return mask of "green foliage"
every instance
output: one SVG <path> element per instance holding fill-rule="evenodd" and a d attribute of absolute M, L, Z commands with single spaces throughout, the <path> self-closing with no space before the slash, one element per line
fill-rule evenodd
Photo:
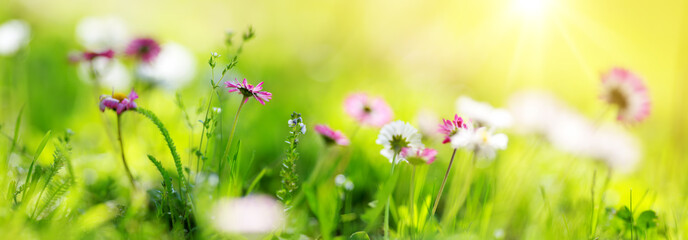
<path fill-rule="evenodd" d="M 60 178 L 48 182 L 47 191 L 44 197 L 40 198 L 40 196 L 33 214 L 32 214 L 34 218 L 38 218 L 43 215 L 46 214 L 49 209 L 55 206 L 58 200 L 64 196 L 72 185 L 73 181 L 69 179 L 64 179 Z"/>
<path fill-rule="evenodd" d="M 351 235 L 349 238 L 349 240 L 370 240 L 370 238 L 367 233 L 363 231 L 359 231 L 352 234 Z"/>
<path fill-rule="evenodd" d="M 305 126 L 299 113 L 294 112 L 288 122 L 290 130 L 286 142 L 288 145 L 282 164 L 282 169 L 279 174 L 282 178 L 282 188 L 277 191 L 277 196 L 287 207 L 288 210 L 291 206 L 292 197 L 298 186 L 298 175 L 296 171 L 296 162 L 299 157 L 299 153 L 297 152 L 297 148 L 299 141 L 299 136 L 305 133 Z"/>
<path fill-rule="evenodd" d="M 165 140 L 173 158 L 177 172 L 179 180 L 179 188 L 183 190 L 181 192 L 183 196 L 184 194 L 183 188 L 187 186 L 187 183 L 180 157 L 177 152 L 176 147 L 168 131 L 164 126 L 162 122 L 150 111 L 146 109 L 140 107 L 135 110 L 153 122 L 157 127 L 163 136 Z"/>

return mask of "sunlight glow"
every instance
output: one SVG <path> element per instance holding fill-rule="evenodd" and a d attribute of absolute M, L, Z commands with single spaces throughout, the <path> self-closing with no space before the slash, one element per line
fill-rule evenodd
<path fill-rule="evenodd" d="M 544 15 L 547 5 L 547 0 L 515 0 L 514 4 L 514 8 L 516 12 L 524 17 L 532 18 L 537 17 Z"/>

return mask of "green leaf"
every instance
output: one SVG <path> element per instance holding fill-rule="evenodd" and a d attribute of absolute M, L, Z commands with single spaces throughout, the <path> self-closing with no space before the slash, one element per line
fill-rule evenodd
<path fill-rule="evenodd" d="M 31 164 L 25 181 L 25 185 L 28 184 L 34 168 L 35 163 L 42 152 L 51 136 L 51 131 L 48 131 L 45 135 L 38 147 L 35 153 Z"/>
<path fill-rule="evenodd" d="M 656 227 L 657 225 L 657 220 L 658 218 L 655 212 L 651 210 L 646 210 L 640 214 L 636 222 L 638 227 L 645 230 Z"/>
<path fill-rule="evenodd" d="M 628 223 L 631 223 L 633 217 L 631 212 L 628 207 L 624 206 L 617 211 L 616 216 L 622 220 Z"/>
<path fill-rule="evenodd" d="M 14 133 L 10 150 L 7 157 L 9 161 L 9 159 L 16 145 L 19 134 L 19 132 L 21 124 L 22 114 L 24 109 L 23 105 L 22 108 L 20 110 L 16 120 L 15 125 Z"/>
<path fill-rule="evenodd" d="M 363 231 L 359 231 L 352 234 L 349 238 L 351 240 L 370 240 L 370 239 L 367 233 Z"/>

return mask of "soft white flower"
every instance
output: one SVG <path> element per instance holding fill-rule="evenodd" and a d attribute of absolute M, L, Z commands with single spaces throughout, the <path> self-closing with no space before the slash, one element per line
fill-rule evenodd
<path fill-rule="evenodd" d="M 593 133 L 589 142 L 589 153 L 591 157 L 602 161 L 617 172 L 624 173 L 632 172 L 636 167 L 642 154 L 640 144 L 636 138 L 617 126 L 607 125 L 600 127 Z"/>
<path fill-rule="evenodd" d="M 222 109 L 218 107 L 213 107 L 213 110 L 216 114 L 220 114 L 222 111 Z"/>
<path fill-rule="evenodd" d="M 30 28 L 28 24 L 22 20 L 10 20 L 0 25 L 0 55 L 12 55 L 14 54 L 29 42 L 30 32 Z"/>
<path fill-rule="evenodd" d="M 102 88 L 107 89 L 112 89 L 120 91 L 128 90 L 131 82 L 131 77 L 125 65 L 118 60 L 100 57 L 94 59 L 91 61 L 82 61 L 79 65 L 78 72 L 81 79 L 87 83 L 92 84 L 94 81 L 91 76 L 91 62 L 98 76 L 98 81 Z"/>
<path fill-rule="evenodd" d="M 547 136 L 551 128 L 556 126 L 562 114 L 570 110 L 558 99 L 552 94 L 548 92 L 542 91 L 529 90 L 513 94 L 508 101 L 508 108 L 514 120 L 514 130 L 520 133 L 533 133 L 543 136 Z"/>
<path fill-rule="evenodd" d="M 240 198 L 219 200 L 214 206 L 211 217 L 211 221 L 215 228 L 220 232 L 246 235 L 260 235 L 269 233 L 278 230 L 284 225 L 285 219 L 283 206 L 277 201 L 271 197 L 260 195 L 250 195 Z"/>
<path fill-rule="evenodd" d="M 495 128 L 505 128 L 511 126 L 512 122 L 512 118 L 508 111 L 503 109 L 493 108 L 490 104 L 476 101 L 466 96 L 461 96 L 456 101 L 456 105 L 458 113 L 466 117 L 479 126 L 485 126 Z"/>
<path fill-rule="evenodd" d="M 473 141 L 468 145 L 468 149 L 473 151 L 477 158 L 482 159 L 490 160 L 495 158 L 497 150 L 502 150 L 506 149 L 508 142 L 508 138 L 505 134 L 499 133 L 495 134 L 489 129 L 485 127 L 479 127 L 475 132 Z"/>
<path fill-rule="evenodd" d="M 303 123 L 299 123 L 300 128 L 301 128 L 300 130 L 302 134 L 305 134 L 306 133 L 306 129 L 307 129 L 305 124 Z"/>
<path fill-rule="evenodd" d="M 380 153 L 391 161 L 393 161 L 395 154 L 397 163 L 405 159 L 399 155 L 401 149 L 406 147 L 413 148 L 419 148 L 424 147 L 421 141 L 421 134 L 412 126 L 408 123 L 399 120 L 383 125 L 377 138 L 376 143 L 383 146 L 383 148 Z"/>
<path fill-rule="evenodd" d="M 176 89 L 185 86 L 192 80 L 195 75 L 196 69 L 196 60 L 192 53 L 182 45 L 174 43 L 168 43 L 161 46 L 161 50 L 157 57 L 151 63 L 139 63 L 137 70 L 139 75 L 144 79 L 161 85 L 169 89 Z"/>
<path fill-rule="evenodd" d="M 352 191 L 354 189 L 354 185 L 352 181 L 348 179 L 347 180 L 344 184 L 344 188 L 348 191 Z"/>
<path fill-rule="evenodd" d="M 129 35 L 126 24 L 120 18 L 112 16 L 105 17 L 89 17 L 85 18 L 78 23 L 76 30 L 76 35 L 79 42 L 89 51 L 101 51 L 111 49 L 116 51 L 124 49 L 128 43 L 129 39 Z"/>
<path fill-rule="evenodd" d="M 582 157 L 592 158 L 604 163 L 618 172 L 624 173 L 633 171 L 641 157 L 641 148 L 636 138 L 619 128 L 605 125 L 597 126 L 589 119 L 570 108 L 550 94 L 530 91 L 514 95 L 509 102 L 510 108 L 513 112 L 518 128 L 529 132 L 533 132 L 543 135 L 555 148 Z"/>
<path fill-rule="evenodd" d="M 450 137 L 450 143 L 453 149 L 460 148 L 466 148 L 473 144 L 475 137 L 475 129 L 473 123 L 469 121 L 464 122 L 466 128 L 456 128 L 456 133 Z"/>
<path fill-rule="evenodd" d="M 429 138 L 436 138 L 442 135 L 438 131 L 438 125 L 441 121 L 441 120 L 436 113 L 432 111 L 427 109 L 423 109 L 418 112 L 416 116 L 416 120 L 420 131 L 424 137 Z"/>
<path fill-rule="evenodd" d="M 335 178 L 335 182 L 336 186 L 340 186 L 339 187 L 343 186 L 343 183 L 344 185 L 347 179 L 346 176 L 345 176 L 342 174 L 338 174 Z"/>
<path fill-rule="evenodd" d="M 480 127 L 475 130 L 471 123 L 467 123 L 467 129 L 458 132 L 451 137 L 451 143 L 453 148 L 463 148 L 474 153 L 477 158 L 489 160 L 494 159 L 497 150 L 502 150 L 506 149 L 508 142 L 508 137 L 504 134 L 501 133 L 495 134 L 492 129 L 485 127 Z"/>

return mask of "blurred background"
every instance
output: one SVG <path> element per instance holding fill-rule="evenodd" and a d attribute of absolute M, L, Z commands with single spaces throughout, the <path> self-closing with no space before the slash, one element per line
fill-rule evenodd
<path fill-rule="evenodd" d="M 116 90 L 125 91 L 135 87 L 141 96 L 138 103 L 156 113 L 170 130 L 184 159 L 190 159 L 191 143 L 198 143 L 202 113 L 198 109 L 207 99 L 212 75 L 207 63 L 211 52 L 232 56 L 225 44 L 228 30 L 239 36 L 251 25 L 256 33 L 255 39 L 246 44 L 237 66 L 225 79 L 246 79 L 251 83 L 264 82 L 264 89 L 273 93 L 273 100 L 263 106 L 252 100 L 242 111 L 236 138 L 242 141 L 242 150 L 254 154 L 258 165 L 249 170 L 254 174 L 264 166 L 279 166 L 287 133 L 286 121 L 292 111 L 300 112 L 309 127 L 317 123 L 325 123 L 348 134 L 357 126 L 343 111 L 342 102 L 349 93 L 362 92 L 383 97 L 394 110 L 395 118 L 418 124 L 418 111 L 434 112 L 437 117 L 450 118 L 456 111 L 455 100 L 462 95 L 500 107 L 506 107 L 511 94 L 530 89 L 549 91 L 587 118 L 613 122 L 614 116 L 599 99 L 601 74 L 613 67 L 626 67 L 646 80 L 652 104 L 652 113 L 645 122 L 622 126 L 642 144 L 642 157 L 636 171 L 615 177 L 611 187 L 624 197 L 629 189 L 650 190 L 655 198 L 652 205 L 675 219 L 679 228 L 687 226 L 685 200 L 688 195 L 686 148 L 688 120 L 683 98 L 688 88 L 688 2 L 679 0 L 657 2 L 613 0 L 599 1 L 585 0 L 387 1 L 327 1 L 317 0 L 275 1 L 102 0 L 94 1 L 0 0 L 0 23 L 19 18 L 30 26 L 30 41 L 17 53 L 0 56 L 3 101 L 1 115 L 3 133 L 10 136 L 18 113 L 24 107 L 21 141 L 27 149 L 35 149 L 46 130 L 73 129 L 75 162 L 85 177 L 120 173 L 118 156 L 103 130 L 102 115 L 97 109 L 97 96 Z M 142 84 L 132 60 L 122 59 L 123 70 L 115 75 L 95 91 L 81 65 L 67 60 L 71 52 L 91 49 L 89 25 L 109 25 L 121 38 L 152 37 L 169 49 L 168 54 L 183 59 L 163 66 L 163 79 L 155 84 Z M 523 184 L 522 201 L 532 198 L 543 179 L 550 177 L 564 182 L 563 188 L 572 202 L 588 197 L 590 177 L 596 166 L 591 160 L 573 164 L 566 154 L 552 153 L 524 162 L 515 162 L 511 178 L 528 175 Z M 155 186 L 159 177 L 144 156 L 148 153 L 158 153 L 166 166 L 172 166 L 165 146 L 153 126 L 134 114 L 125 114 L 122 120 L 131 167 L 135 175 Z M 350 167 L 346 171 L 361 190 L 355 194 L 360 201 L 371 200 L 376 184 L 387 175 L 387 161 L 378 154 L 379 148 L 374 142 L 378 130 L 364 127 L 354 140 L 355 150 L 351 164 L 364 166 L 360 172 Z M 307 173 L 325 150 L 317 135 L 308 133 L 303 141 L 301 173 Z M 220 142 L 225 138 L 240 96 L 223 94 L 220 100 L 224 125 Z M 510 131 L 510 147 L 501 158 L 522 156 L 533 139 L 513 137 Z M 451 152 L 449 147 L 437 144 L 439 165 L 428 178 L 435 182 L 441 178 Z M 271 195 L 279 186 L 279 174 L 275 171 L 263 180 L 261 191 Z M 52 156 L 43 153 L 41 164 L 49 164 Z M 184 107 L 177 105 L 177 93 L 183 98 Z M 113 124 L 114 115 L 106 111 L 105 116 Z M 621 195 L 613 205 L 627 200 Z M 187 126 L 186 113 L 193 126 Z"/>

